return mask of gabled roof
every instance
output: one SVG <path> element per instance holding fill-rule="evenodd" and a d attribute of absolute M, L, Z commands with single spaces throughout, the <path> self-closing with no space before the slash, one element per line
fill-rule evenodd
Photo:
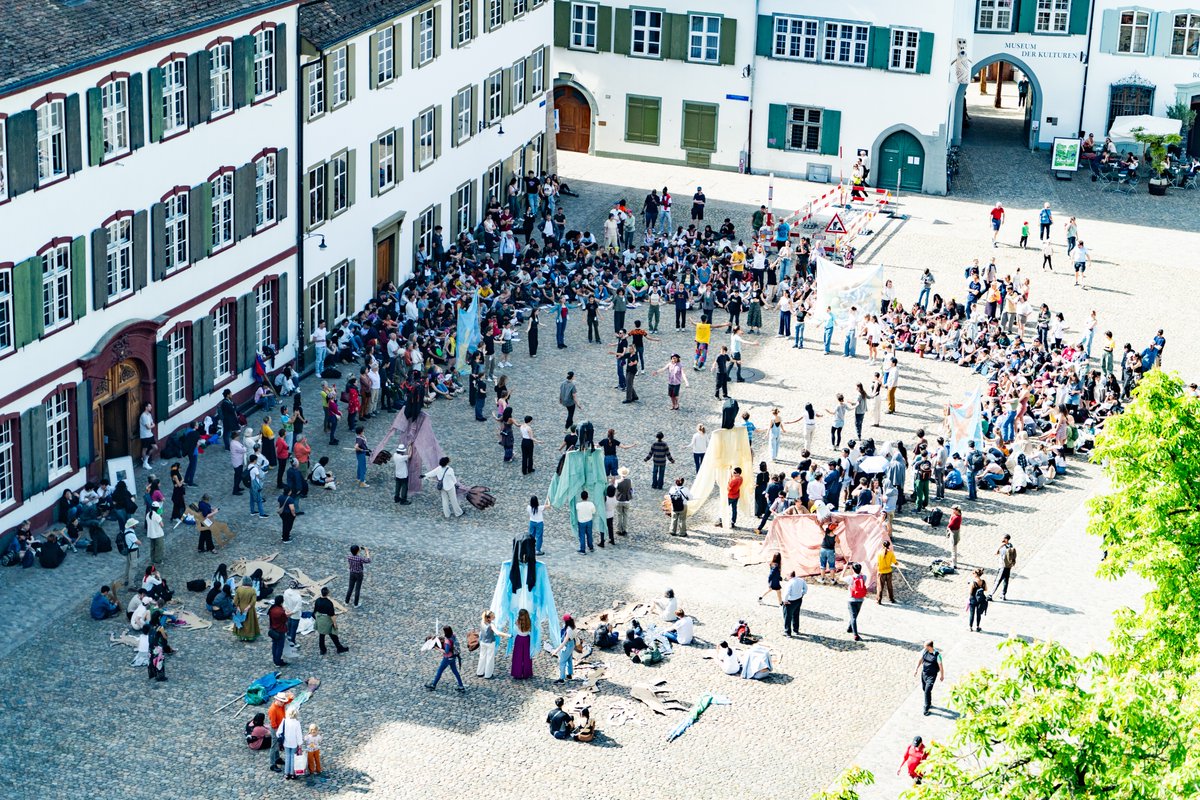
<path fill-rule="evenodd" d="M 301 5 L 299 12 L 299 27 L 301 36 L 321 50 L 368 30 L 429 2 L 429 0 L 309 0 Z"/>

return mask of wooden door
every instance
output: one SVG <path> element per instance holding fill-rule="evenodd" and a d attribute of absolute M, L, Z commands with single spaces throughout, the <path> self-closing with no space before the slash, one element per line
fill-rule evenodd
<path fill-rule="evenodd" d="M 394 280 L 394 272 L 393 268 L 394 260 L 393 254 L 394 250 L 394 233 L 380 240 L 376 245 L 376 261 L 375 270 L 377 291 L 386 284 Z"/>
<path fill-rule="evenodd" d="M 137 462 L 141 456 L 141 444 L 138 435 L 138 426 L 142 403 L 142 371 L 139 363 L 130 358 L 111 367 L 103 378 L 93 381 L 93 407 L 92 411 L 94 452 L 93 464 L 98 467 L 108 458 L 132 455 Z"/>
<path fill-rule="evenodd" d="M 126 394 L 103 405 L 102 409 L 104 438 L 104 457 L 113 458 L 131 455 L 131 438 L 129 434 L 128 417 L 128 403 Z"/>
<path fill-rule="evenodd" d="M 881 147 L 880 174 L 875 177 L 876 185 L 893 190 L 897 190 L 897 179 L 899 179 L 899 188 L 908 191 L 921 191 L 923 187 L 924 169 L 924 150 L 919 141 L 911 134 L 905 131 L 897 131 L 885 139 Z"/>
<path fill-rule="evenodd" d="M 589 105 L 579 92 L 569 87 L 561 87 L 555 98 L 555 108 L 558 119 L 558 131 L 556 137 L 557 148 L 569 151 L 587 153 L 590 146 L 590 134 L 591 122 Z"/>

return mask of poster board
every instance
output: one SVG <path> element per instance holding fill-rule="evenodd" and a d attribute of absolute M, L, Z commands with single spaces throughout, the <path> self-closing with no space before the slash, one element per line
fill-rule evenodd
<path fill-rule="evenodd" d="M 1080 140 L 1073 137 L 1055 137 L 1052 144 L 1051 159 L 1051 170 L 1058 177 L 1062 179 L 1070 179 L 1070 174 L 1075 172 L 1078 168 L 1080 155 Z"/>
<path fill-rule="evenodd" d="M 118 482 L 124 482 L 129 490 L 132 497 L 138 498 L 140 494 L 134 469 L 133 459 L 129 456 L 110 458 L 106 459 L 107 472 L 110 485 L 115 488 Z"/>

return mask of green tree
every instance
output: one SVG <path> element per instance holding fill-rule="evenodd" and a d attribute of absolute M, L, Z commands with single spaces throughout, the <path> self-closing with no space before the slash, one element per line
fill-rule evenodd
<path fill-rule="evenodd" d="M 852 766 L 843 772 L 829 789 L 813 794 L 813 800 L 860 800 L 860 795 L 857 790 L 861 786 L 866 786 L 874 784 L 874 777 L 871 772 L 856 766 Z"/>

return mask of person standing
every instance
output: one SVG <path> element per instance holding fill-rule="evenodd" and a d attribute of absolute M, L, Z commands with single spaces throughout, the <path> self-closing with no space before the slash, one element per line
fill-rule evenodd
<path fill-rule="evenodd" d="M 996 202 L 993 208 L 989 213 L 991 225 L 993 231 L 992 238 L 993 247 L 998 248 L 997 240 L 999 235 L 1000 230 L 1005 218 L 1005 212 L 1000 202 Z"/>
<path fill-rule="evenodd" d="M 231 389 L 225 389 L 222 394 L 222 400 L 219 406 L 219 413 L 221 421 L 222 438 L 225 449 L 230 450 L 232 441 L 241 430 L 238 420 L 237 408 L 232 399 L 232 393 Z"/>
<path fill-rule="evenodd" d="M 967 606 L 968 614 L 968 630 L 981 631 L 982 618 L 986 613 L 989 600 L 983 568 L 976 568 L 973 572 L 973 577 L 968 592 Z"/>
<path fill-rule="evenodd" d="M 492 611 L 488 610 L 482 613 L 479 635 L 479 651 L 476 675 L 485 679 L 493 679 L 498 637 L 508 638 L 509 634 L 497 631 L 494 624 L 495 616 Z"/>
<path fill-rule="evenodd" d="M 679 401 L 681 385 L 686 386 L 690 385 L 682 368 L 680 354 L 672 354 L 667 364 L 652 374 L 657 375 L 666 370 L 667 376 L 668 395 L 671 405 L 671 410 L 680 410 Z"/>
<path fill-rule="evenodd" d="M 914 672 L 914 676 L 919 675 L 924 693 L 924 702 L 923 715 L 929 716 L 932 703 L 932 693 L 935 682 L 939 680 L 944 681 L 945 677 L 944 664 L 941 653 L 934 647 L 934 643 L 931 639 L 925 643 L 923 651 Z"/>
<path fill-rule="evenodd" d="M 364 427 L 360 425 L 355 427 L 355 443 L 354 448 L 356 459 L 356 477 L 360 488 L 368 488 L 369 484 L 366 482 L 367 472 L 367 461 L 370 449 L 364 435 Z"/>
<path fill-rule="evenodd" d="M 887 394 L 888 414 L 894 414 L 896 406 L 895 402 L 899 371 L 896 357 L 892 357 L 884 376 L 884 384 Z"/>
<path fill-rule="evenodd" d="M 325 361 L 328 355 L 327 342 L 328 333 L 326 326 L 326 320 L 319 319 L 316 328 L 310 336 L 310 340 L 314 346 L 316 362 L 316 374 L 318 379 L 323 378 L 325 370 Z"/>
<path fill-rule="evenodd" d="M 854 641 L 861 641 L 858 628 L 858 619 L 863 603 L 868 592 L 866 577 L 862 573 L 862 565 L 858 563 L 852 563 L 853 574 L 846 580 L 850 588 L 848 605 L 850 618 L 846 633 L 853 633 Z"/>
<path fill-rule="evenodd" d="M 575 503 L 575 508 L 578 527 L 579 549 L 579 554 L 586 554 L 590 551 L 594 551 L 592 529 L 596 508 L 593 502 L 589 500 L 589 493 L 585 490 L 580 493 L 580 499 Z"/>
<path fill-rule="evenodd" d="M 637 402 L 639 399 L 634 387 L 635 379 L 639 369 L 639 359 L 637 358 L 636 351 L 630 353 L 627 348 L 624 363 L 625 378 L 624 385 L 626 396 L 622 403 L 627 404 Z"/>
<path fill-rule="evenodd" d="M 977 500 L 977 473 L 984 468 L 985 462 L 985 458 L 981 452 L 977 449 L 974 440 L 968 442 L 968 449 L 965 460 L 966 470 L 966 480 L 968 492 L 968 499 L 973 501 Z"/>
<path fill-rule="evenodd" d="M 624 536 L 628 534 L 628 527 L 629 509 L 632 499 L 633 490 L 628 467 L 620 467 L 617 471 L 618 479 L 615 485 L 616 493 L 616 504 L 614 526 L 617 534 Z"/>
<path fill-rule="evenodd" d="M 295 493 L 288 488 L 279 499 L 279 512 L 282 522 L 282 543 L 289 543 L 292 541 L 291 536 L 292 531 L 297 515 L 297 509 Z"/>
<path fill-rule="evenodd" d="M 530 498 L 528 509 L 529 523 L 528 533 L 534 539 L 535 547 L 535 554 L 539 556 L 544 555 L 542 548 L 544 531 L 544 512 L 536 495 Z"/>
<path fill-rule="evenodd" d="M 155 565 L 161 564 L 165 556 L 165 532 L 162 517 L 162 503 L 157 500 L 151 502 L 151 509 L 146 513 L 147 534 L 151 547 L 150 562 Z"/>
<path fill-rule="evenodd" d="M 599 301 L 594 295 L 588 297 L 584 305 L 588 342 L 598 344 L 602 343 L 598 322 Z"/>
<path fill-rule="evenodd" d="M 936 489 L 936 499 L 941 500 L 945 498 L 945 480 L 950 458 L 949 448 L 945 442 L 944 437 L 940 436 L 937 439 L 937 446 L 932 456 L 933 466 L 933 473 Z"/>
<path fill-rule="evenodd" d="M 353 595 L 353 604 L 356 608 L 360 606 L 360 594 L 364 576 L 364 565 L 372 563 L 368 548 L 360 548 L 358 544 L 351 546 L 348 558 L 349 578 L 348 586 L 345 598 L 345 603 L 350 604 Z"/>
<path fill-rule="evenodd" d="M 670 452 L 669 446 L 665 441 L 665 434 L 661 431 L 656 434 L 655 442 L 651 445 L 650 450 L 644 461 L 652 461 L 652 488 L 660 490 L 664 488 L 666 465 L 668 461 L 673 464 L 674 460 Z"/>
<path fill-rule="evenodd" d="M 295 649 L 300 620 L 302 616 L 303 598 L 299 591 L 300 585 L 297 581 L 292 581 L 284 592 L 283 597 L 283 607 L 288 616 L 287 625 L 287 639 L 291 646 Z"/>
<path fill-rule="evenodd" d="M 411 455 L 405 443 L 399 443 L 393 455 L 395 482 L 394 502 L 404 505 L 412 504 L 408 497 L 409 472 L 408 468 Z"/>
<path fill-rule="evenodd" d="M 565 429 L 569 429 L 573 423 L 576 410 L 581 407 L 577 399 L 577 386 L 574 381 L 575 373 L 569 370 L 565 379 L 560 386 L 559 403 L 566 409 L 567 413 L 565 425 Z"/>
<path fill-rule="evenodd" d="M 957 570 L 958 556 L 958 547 L 961 540 L 962 512 L 960 507 L 956 504 L 952 508 L 951 514 L 948 521 L 948 537 L 950 545 L 951 555 L 951 566 Z"/>
<path fill-rule="evenodd" d="M 142 460 L 142 469 L 151 470 L 150 460 L 158 453 L 156 442 L 156 424 L 153 413 L 152 403 L 145 403 L 139 416 L 139 436 L 141 444 Z"/>
<path fill-rule="evenodd" d="M 449 667 L 457 682 L 456 690 L 464 693 L 466 688 L 463 683 L 458 667 L 461 660 L 457 640 L 450 626 L 443 626 L 443 636 L 439 639 L 441 660 L 439 666 L 432 682 L 426 684 L 426 688 L 431 691 L 435 690 L 438 683 L 444 671 Z"/>
<path fill-rule="evenodd" d="M 681 477 L 676 479 L 674 485 L 666 496 L 671 505 L 671 521 L 670 536 L 687 537 L 687 505 L 691 498 L 690 494 L 684 485 L 684 479 Z"/>
<path fill-rule="evenodd" d="M 702 187 L 698 186 L 692 199 L 691 218 L 692 222 L 703 222 L 706 202 L 706 197 L 703 192 Z"/>
<path fill-rule="evenodd" d="M 271 645 L 273 664 L 278 667 L 288 666 L 288 662 L 284 661 L 282 657 L 286 640 L 288 615 L 283 606 L 284 597 L 279 595 L 274 598 L 273 603 L 268 612 L 268 634 L 271 641 Z"/>
<path fill-rule="evenodd" d="M 1049 202 L 1045 202 L 1039 214 L 1039 241 L 1050 239 L 1051 226 L 1053 221 L 1051 208 Z"/>
<path fill-rule="evenodd" d="M 439 466 L 423 474 L 424 479 L 435 479 L 442 503 L 443 516 L 447 519 L 451 518 L 451 511 L 455 517 L 463 516 L 463 511 L 459 504 L 457 496 L 457 479 L 448 456 L 443 456 L 439 461 Z"/>
<path fill-rule="evenodd" d="M 823 332 L 823 352 L 827 355 L 831 353 L 832 339 L 836 323 L 836 317 L 832 311 L 831 306 L 827 306 Z"/>
<path fill-rule="evenodd" d="M 262 518 L 267 518 L 263 501 L 263 473 L 261 465 L 256 461 L 251 464 L 249 472 L 250 512 L 251 517 L 257 515 Z"/>
<path fill-rule="evenodd" d="M 997 552 L 1000 562 L 995 588 L 1000 592 L 1001 600 L 1005 600 L 1012 572 L 1017 562 L 1017 552 L 1015 547 L 1011 542 L 1011 535 L 1005 534 L 1002 539 L 1002 543 Z"/>
<path fill-rule="evenodd" d="M 573 662 L 578 635 L 573 618 L 569 615 L 563 615 L 563 627 L 560 632 L 560 645 L 551 653 L 558 658 L 559 676 L 554 683 L 564 683 L 568 680 L 573 679 Z"/>
<path fill-rule="evenodd" d="M 728 389 L 729 373 L 732 363 L 732 359 L 728 352 L 728 346 L 722 346 L 720 353 L 714 361 L 711 369 L 715 375 L 715 387 L 714 398 L 720 399 L 729 397 Z"/>
<path fill-rule="evenodd" d="M 736 526 L 738 507 L 743 484 L 743 479 L 741 467 L 734 467 L 727 483 L 726 492 L 726 497 L 727 503 L 730 509 L 731 519 L 730 526 L 731 530 L 735 530 Z M 719 518 L 716 523 L 716 527 L 722 527 L 722 522 Z"/>
<path fill-rule="evenodd" d="M 537 306 L 530 308 L 530 314 L 526 330 L 526 336 L 529 358 L 536 358 L 539 342 L 538 333 L 539 335 L 539 310 Z"/>
<path fill-rule="evenodd" d="M 790 637 L 798 634 L 798 621 L 803 599 L 807 591 L 807 585 L 803 578 L 797 576 L 796 572 L 792 571 L 783 589 L 782 600 L 782 608 L 784 620 L 785 635 Z"/>
<path fill-rule="evenodd" d="M 1078 229 L 1076 219 L 1073 215 L 1066 224 L 1067 255 L 1069 256 L 1074 249 L 1078 238 Z"/>
<path fill-rule="evenodd" d="M 911 745 L 907 747 L 903 755 L 901 764 L 897 771 L 898 776 L 902 770 L 907 772 L 908 776 L 913 779 L 914 784 L 920 784 L 922 779 L 922 771 L 921 766 L 928 756 L 921 736 L 915 736 Z"/>
<path fill-rule="evenodd" d="M 535 471 L 534 464 L 534 446 L 538 441 L 534 435 L 532 426 L 533 418 L 531 415 L 526 415 L 520 428 L 522 464 L 521 469 L 523 475 L 531 474 Z"/>
<path fill-rule="evenodd" d="M 878 576 L 877 593 L 877 604 L 881 605 L 885 588 L 890 602 L 895 604 L 893 585 L 893 571 L 899 566 L 890 541 L 884 540 L 883 549 L 879 554 L 877 561 Z"/>
<path fill-rule="evenodd" d="M 736 382 L 745 382 L 742 373 L 742 347 L 747 345 L 750 346 L 758 346 L 757 342 L 752 342 L 745 340 L 742 336 L 742 329 L 739 327 L 734 327 L 731 333 L 730 344 L 730 348 L 731 356 L 736 367 Z"/>
<path fill-rule="evenodd" d="M 140 547 L 140 541 L 137 537 L 135 530 L 138 520 L 131 518 L 126 520 L 122 534 L 124 538 L 125 556 L 125 572 L 123 584 L 129 586 L 131 568 L 138 562 Z"/>
<path fill-rule="evenodd" d="M 327 654 L 326 637 L 330 638 L 339 654 L 346 652 L 350 649 L 343 645 L 338 636 L 338 628 L 336 622 L 336 610 L 330 595 L 329 587 L 322 587 L 321 592 L 321 597 L 314 602 L 314 620 L 315 628 L 318 634 L 319 652 L 322 656 Z"/>
<path fill-rule="evenodd" d="M 1079 240 L 1075 249 L 1074 260 L 1075 285 L 1085 289 L 1084 280 L 1086 269 L 1090 263 L 1090 254 L 1082 240 Z"/>
<path fill-rule="evenodd" d="M 673 225 L 671 213 L 672 199 L 667 187 L 664 186 L 660 197 L 659 228 L 660 232 L 664 235 L 670 235 Z"/>

